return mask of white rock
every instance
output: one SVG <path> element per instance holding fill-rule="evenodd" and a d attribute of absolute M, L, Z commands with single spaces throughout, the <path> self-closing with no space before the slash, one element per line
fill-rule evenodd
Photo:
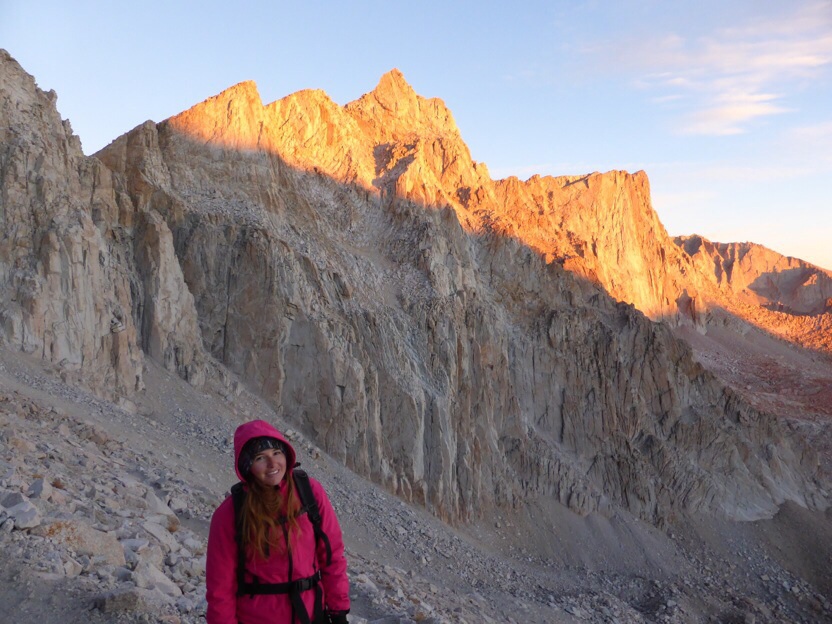
<path fill-rule="evenodd" d="M 169 507 L 173 512 L 177 513 L 181 513 L 188 510 L 189 506 L 187 502 L 183 499 L 176 497 L 171 499 Z"/>
<path fill-rule="evenodd" d="M 39 511 L 34 504 L 27 500 L 7 509 L 8 517 L 14 521 L 14 528 L 19 529 L 33 528 L 41 525 L 41 516 Z"/>
<path fill-rule="evenodd" d="M 146 562 L 160 569 L 163 569 L 165 554 L 162 547 L 158 543 L 153 543 L 150 547 L 138 555 L 141 562 Z"/>
<path fill-rule="evenodd" d="M 148 521 L 142 524 L 142 527 L 162 544 L 166 551 L 179 551 L 179 545 L 174 536 L 164 527 L 157 523 Z"/>
<path fill-rule="evenodd" d="M 70 557 L 63 563 L 63 570 L 67 577 L 75 577 L 79 575 L 83 570 L 83 566 L 77 561 Z"/>
<path fill-rule="evenodd" d="M 167 516 L 176 516 L 175 512 L 166 504 L 151 490 L 147 490 L 145 497 L 148 511 L 153 514 L 159 514 Z"/>
<path fill-rule="evenodd" d="M 154 566 L 144 563 L 140 563 L 132 573 L 132 579 L 138 587 L 149 589 L 157 589 L 168 596 L 177 597 L 182 595 L 181 589 L 160 570 Z"/>
<path fill-rule="evenodd" d="M 191 576 L 204 576 L 206 569 L 206 556 L 202 555 L 201 557 L 194 559 L 190 560 L 187 565 L 191 573 Z"/>
<path fill-rule="evenodd" d="M 189 537 L 182 541 L 183 546 L 193 553 L 199 553 L 203 552 L 205 548 L 204 543 L 198 540 L 191 537 Z"/>
<path fill-rule="evenodd" d="M 110 565 L 117 566 L 125 565 L 124 549 L 113 533 L 98 530 L 90 526 L 85 520 L 77 518 L 56 520 L 37 529 L 35 533 L 41 536 L 50 538 L 56 542 L 63 545 L 79 554 L 86 555 Z"/>

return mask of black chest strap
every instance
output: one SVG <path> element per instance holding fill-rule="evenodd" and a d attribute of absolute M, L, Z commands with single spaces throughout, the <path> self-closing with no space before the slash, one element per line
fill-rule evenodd
<path fill-rule="evenodd" d="M 301 624 L 316 624 L 326 622 L 323 604 L 323 592 L 320 584 L 322 571 L 318 570 L 312 576 L 281 583 L 260 583 L 256 576 L 251 582 L 245 582 L 241 585 L 238 584 L 238 594 L 243 596 L 288 594 L 293 613 Z M 311 618 L 302 599 L 302 593 L 314 589 L 315 595 Z"/>

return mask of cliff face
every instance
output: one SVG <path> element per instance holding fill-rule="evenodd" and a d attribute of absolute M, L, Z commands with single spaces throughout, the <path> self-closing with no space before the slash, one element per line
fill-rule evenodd
<path fill-rule="evenodd" d="M 56 94 L 39 91 L 31 78 L 4 52 L 0 52 L 0 135 L 2 142 L 0 173 L 3 241 L 0 250 L 0 279 L 3 291 L 0 315 L 6 340 L 28 352 L 34 352 L 72 372 L 81 373 L 99 387 L 127 394 L 141 387 L 142 356 L 131 314 L 131 280 L 120 269 L 130 262 L 129 244 L 104 223 L 117 223 L 122 209 L 113 188 L 111 172 L 94 159 L 85 159 L 67 121 L 62 122 L 55 108 Z"/>
<path fill-rule="evenodd" d="M 740 318 L 777 336 L 821 352 L 832 353 L 832 275 L 829 271 L 795 258 L 785 256 L 755 243 L 715 243 L 697 235 L 674 238 L 674 241 L 692 261 L 696 275 L 704 277 L 709 283 L 705 290 L 714 302 L 721 296 L 721 306 Z"/>
<path fill-rule="evenodd" d="M 740 301 L 798 315 L 819 315 L 832 311 L 832 272 L 795 258 L 785 256 L 755 243 L 714 243 L 700 236 L 675 237 L 674 241 L 694 260 L 703 274 L 711 276 L 718 286 Z"/>
<path fill-rule="evenodd" d="M 768 516 L 787 498 L 808 505 L 824 505 L 814 482 L 815 458 L 787 427 L 747 406 L 692 360 L 690 349 L 664 328 L 604 292 L 624 293 L 630 281 L 639 304 L 662 315 L 677 311 L 677 283 L 650 270 L 654 257 L 689 267 L 690 258 L 669 241 L 650 206 L 646 175 L 615 172 L 574 178 L 491 181 L 485 166 L 473 162 L 444 103 L 420 98 L 395 70 L 370 93 L 342 108 L 320 91 L 303 91 L 263 107 L 253 83 L 242 83 L 160 124 L 148 123 L 119 138 L 97 155 L 123 182 L 137 210 L 158 212 L 173 233 L 177 258 L 196 307 L 202 341 L 211 354 L 276 405 L 349 466 L 451 520 L 467 519 L 497 505 L 521 506 L 539 497 L 553 497 L 579 513 L 623 507 L 653 522 L 682 510 L 708 510 L 739 518 Z"/>
<path fill-rule="evenodd" d="M 149 121 L 113 142 L 94 158 L 85 158 L 53 103 L 5 52 L 0 59 L 3 139 L 0 166 L 4 236 L 0 256 L 4 340 L 59 364 L 101 394 L 127 395 L 141 388 L 142 357 L 152 357 L 194 384 L 202 382 L 211 355 L 279 408 L 345 464 L 449 520 L 465 520 L 496 506 L 522 507 L 538 498 L 554 498 L 580 514 L 624 508 L 652 522 L 693 509 L 746 519 L 771 515 L 785 499 L 823 508 L 816 459 L 789 427 L 751 408 L 694 362 L 689 347 L 616 296 L 662 316 L 679 312 L 680 277 L 651 270 L 654 262 L 691 267 L 691 257 L 670 242 L 650 206 L 646 175 L 616 172 L 573 178 L 491 181 L 485 166 L 474 162 L 443 102 L 419 97 L 396 70 L 384 76 L 375 91 L 342 108 L 320 91 L 303 91 L 263 107 L 254 83 L 242 83 L 158 125 Z"/>
<path fill-rule="evenodd" d="M 173 251 L 171 234 L 165 223 L 149 212 L 136 213 L 129 196 L 116 190 L 111 172 L 96 159 L 85 157 L 69 125 L 56 113 L 54 92 L 44 93 L 5 51 L 0 51 L 0 206 L 2 237 L 0 245 L 0 316 L 4 341 L 59 365 L 67 377 L 83 383 L 110 398 L 129 395 L 142 388 L 143 350 L 186 375 L 196 347 L 182 350 L 174 333 L 187 315 L 187 294 Z M 189 313 L 195 322 L 192 304 Z"/>
<path fill-rule="evenodd" d="M 666 244 L 668 236 L 651 205 L 649 183 L 645 173 L 610 172 L 579 177 L 534 177 L 524 183 L 511 179 L 497 183 L 499 204 L 507 209 L 507 217 L 512 226 L 532 247 L 566 268 L 598 283 L 614 298 L 631 303 L 644 313 L 655 318 L 670 317 L 678 313 L 677 297 L 686 289 L 691 287 L 690 280 L 681 280 L 678 271 L 667 270 L 657 271 L 655 267 L 677 267 L 685 264 L 688 259 Z"/>

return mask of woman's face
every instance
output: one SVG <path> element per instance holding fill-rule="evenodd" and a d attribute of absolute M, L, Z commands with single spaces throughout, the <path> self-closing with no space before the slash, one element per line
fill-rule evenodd
<path fill-rule="evenodd" d="M 286 458 L 284 453 L 279 449 L 271 448 L 259 453 L 254 457 L 250 471 L 252 476 L 263 486 L 277 486 L 282 480 L 286 473 Z"/>

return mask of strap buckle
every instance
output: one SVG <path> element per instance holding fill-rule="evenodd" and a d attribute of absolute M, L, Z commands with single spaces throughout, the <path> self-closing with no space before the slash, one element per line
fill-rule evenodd
<path fill-rule="evenodd" d="M 297 591 L 303 592 L 311 589 L 315 587 L 320 581 L 322 577 L 321 571 L 319 569 L 316 573 L 309 577 L 297 580 L 296 583 L 296 587 Z"/>

